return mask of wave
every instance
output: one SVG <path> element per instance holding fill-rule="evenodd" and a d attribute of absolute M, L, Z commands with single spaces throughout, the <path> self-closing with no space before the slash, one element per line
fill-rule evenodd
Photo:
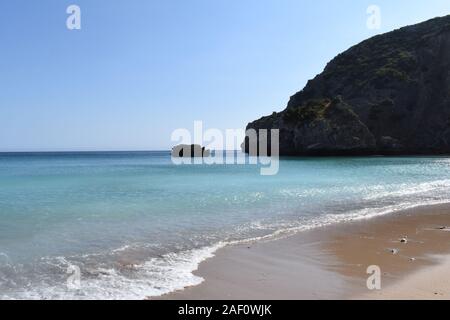
<path fill-rule="evenodd" d="M 402 211 L 422 206 L 450 203 L 450 199 L 431 197 L 425 198 L 410 199 L 393 204 L 381 205 L 362 203 L 366 207 L 349 210 L 344 213 L 333 213 L 323 214 L 307 220 L 268 222 L 258 221 L 251 223 L 241 230 L 250 235 L 252 230 L 259 231 L 264 230 L 271 231 L 259 236 L 220 241 L 212 245 L 194 249 L 168 253 L 157 257 L 153 257 L 139 264 L 135 264 L 119 268 L 109 267 L 83 268 L 81 275 L 80 289 L 69 289 L 65 281 L 61 281 L 56 285 L 50 280 L 1 295 L 0 299 L 66 299 L 70 300 L 111 299 L 119 299 L 126 300 L 160 296 L 192 286 L 200 285 L 205 280 L 200 276 L 194 274 L 201 263 L 214 256 L 219 249 L 228 246 L 254 242 L 279 239 L 303 231 L 335 224 L 377 217 Z M 442 180 L 412 185 L 405 185 L 399 187 L 403 190 L 392 192 L 382 192 L 362 199 L 368 201 L 424 193 L 450 187 L 450 180 Z M 50 260 L 58 272 L 68 277 L 65 272 L 72 266 L 76 266 L 76 259 L 61 257 Z M 124 252 L 130 249 L 132 245 L 125 245 L 109 252 L 112 254 Z M 8 256 L 3 256 L 4 261 Z"/>
<path fill-rule="evenodd" d="M 393 197 L 398 197 L 424 193 L 434 191 L 441 189 L 448 189 L 450 186 L 450 182 L 449 178 L 444 180 L 440 180 L 415 184 L 410 184 L 404 183 L 406 184 L 395 185 L 396 189 L 401 189 L 394 191 L 385 191 L 381 192 L 368 196 L 364 197 L 365 200 L 373 200 L 382 198 Z"/>
<path fill-rule="evenodd" d="M 125 300 L 145 299 L 146 297 L 159 296 L 202 283 L 204 279 L 194 274 L 201 262 L 212 257 L 219 248 L 225 246 L 224 243 L 198 249 L 189 250 L 178 253 L 169 253 L 156 258 L 152 258 L 139 265 L 134 265 L 125 270 L 119 270 L 115 268 L 100 268 L 83 270 L 80 276 L 79 288 L 69 288 L 67 282 L 56 285 L 45 285 L 35 286 L 3 295 L 1 299 L 60 300 L 93 300 L 97 299 L 108 300 L 114 300 L 118 299 Z M 52 263 L 57 266 L 63 273 L 78 265 L 64 257 L 59 257 L 56 259 L 52 259 Z M 69 275 L 66 276 L 69 282 Z"/>

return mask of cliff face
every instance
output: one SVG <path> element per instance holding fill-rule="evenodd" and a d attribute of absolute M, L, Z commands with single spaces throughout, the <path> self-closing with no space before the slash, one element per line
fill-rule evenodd
<path fill-rule="evenodd" d="M 248 124 L 247 129 L 280 129 L 280 155 L 340 155 L 373 154 L 450 154 L 450 16 L 446 16 L 396 30 L 364 41 L 341 54 L 328 63 L 323 72 L 308 82 L 303 90 L 292 96 L 285 110 L 260 119 Z"/>

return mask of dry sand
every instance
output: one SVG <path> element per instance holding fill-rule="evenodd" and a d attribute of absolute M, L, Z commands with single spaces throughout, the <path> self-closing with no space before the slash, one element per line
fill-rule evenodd
<path fill-rule="evenodd" d="M 450 226 L 450 204 L 438 206 L 422 207 L 376 218 L 338 224 L 303 232 L 279 240 L 227 247 L 218 251 L 215 257 L 208 260 L 201 264 L 196 274 L 206 279 L 202 284 L 164 296 L 162 299 L 194 299 L 198 300 L 221 299 L 434 299 L 450 299 L 450 229 L 441 230 L 441 227 Z M 381 290 L 369 291 L 365 282 L 369 276 L 366 272 L 370 265 L 378 265 L 381 270 Z M 403 237 L 407 243 L 400 242 Z"/>

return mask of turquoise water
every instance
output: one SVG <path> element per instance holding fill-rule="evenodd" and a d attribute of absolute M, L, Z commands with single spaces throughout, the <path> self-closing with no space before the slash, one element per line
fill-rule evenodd
<path fill-rule="evenodd" d="M 248 239 L 269 237 L 347 220 L 366 218 L 420 205 L 450 202 L 450 159 L 437 157 L 304 158 L 281 160 L 279 173 L 274 176 L 261 176 L 258 165 L 172 165 L 169 152 L 55 153 L 0 154 L 0 298 L 93 299 L 136 299 L 164 294 L 183 287 L 200 283 L 202 279 L 192 274 L 200 262 L 213 255 L 217 248 Z M 75 266 L 80 268 L 80 286 L 75 289 L 67 287 L 68 269 Z"/>

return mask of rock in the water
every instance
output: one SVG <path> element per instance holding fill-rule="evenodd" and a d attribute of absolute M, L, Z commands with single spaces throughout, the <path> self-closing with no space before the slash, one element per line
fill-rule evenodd
<path fill-rule="evenodd" d="M 205 147 L 195 144 L 189 145 L 185 145 L 181 144 L 183 145 L 178 145 L 173 148 L 172 151 L 172 156 L 175 157 L 188 157 L 186 158 L 192 157 L 190 158 L 197 157 L 209 157 L 210 155 L 210 150 L 206 150 Z"/>
<path fill-rule="evenodd" d="M 382 154 L 386 155 L 403 154 L 450 154 L 450 15 L 449 15 L 373 37 L 349 49 L 329 62 L 324 71 L 309 82 L 303 90 L 292 96 L 285 110 L 260 119 L 248 124 L 247 129 L 280 129 L 280 155 L 361 155 Z M 243 149 L 248 152 L 248 146 L 244 144 Z"/>

